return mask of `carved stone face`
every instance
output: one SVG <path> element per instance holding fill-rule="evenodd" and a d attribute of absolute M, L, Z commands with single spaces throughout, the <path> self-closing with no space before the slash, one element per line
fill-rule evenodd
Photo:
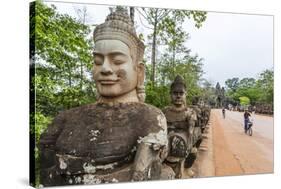
<path fill-rule="evenodd" d="M 186 90 L 181 86 L 177 85 L 172 89 L 171 94 L 172 103 L 177 107 L 180 107 L 185 106 L 186 102 Z"/>
<path fill-rule="evenodd" d="M 117 97 L 130 92 L 136 89 L 137 83 L 137 65 L 133 61 L 131 56 L 131 52 L 129 48 L 126 44 L 121 41 L 117 40 L 100 40 L 95 43 L 94 60 L 94 64 L 93 77 L 96 83 L 97 89 L 100 95 L 106 97 Z"/>

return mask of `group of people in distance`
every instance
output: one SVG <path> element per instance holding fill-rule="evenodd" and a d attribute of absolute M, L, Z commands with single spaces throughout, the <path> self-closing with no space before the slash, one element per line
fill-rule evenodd
<path fill-rule="evenodd" d="M 249 109 L 245 109 L 245 111 L 243 115 L 244 119 L 244 131 L 246 134 L 249 127 L 249 124 L 254 124 L 252 123 L 253 121 L 254 120 L 250 120 L 251 116 L 251 113 L 247 110 Z M 222 113 L 224 120 L 226 116 L 226 112 L 225 108 L 222 108 Z"/>

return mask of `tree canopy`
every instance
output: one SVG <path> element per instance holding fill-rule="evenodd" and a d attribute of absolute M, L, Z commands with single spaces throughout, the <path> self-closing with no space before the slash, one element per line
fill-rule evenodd
<path fill-rule="evenodd" d="M 91 51 L 93 45 L 92 40 L 88 37 L 90 33 L 90 27 L 78 20 L 66 14 L 58 13 L 55 6 L 50 7 L 39 1 L 31 4 L 30 11 L 30 24 L 31 58 L 31 69 L 35 69 L 34 77 L 32 77 L 32 86 L 34 86 L 36 96 L 35 103 L 35 112 L 31 113 L 31 127 L 31 131 L 35 136 L 37 143 L 41 134 L 46 128 L 56 114 L 60 111 L 91 102 L 95 102 L 94 88 L 91 79 L 92 56 Z M 35 152 L 35 156 L 38 160 L 38 151 L 36 147 Z"/>
<path fill-rule="evenodd" d="M 245 97 L 249 99 L 249 104 L 250 102 L 253 106 L 257 103 L 268 104 L 273 104 L 273 89 L 274 81 L 273 83 L 274 74 L 273 69 L 268 69 L 259 74 L 259 75 L 257 79 L 253 78 L 243 78 L 240 80 L 237 78 L 228 79 L 225 83 L 227 88 L 227 96 L 235 101 L 240 102 L 241 102 L 241 97 Z"/>

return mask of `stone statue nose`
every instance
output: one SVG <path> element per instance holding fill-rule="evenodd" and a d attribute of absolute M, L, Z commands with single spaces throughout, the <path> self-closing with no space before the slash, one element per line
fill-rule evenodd
<path fill-rule="evenodd" d="M 113 73 L 113 70 L 112 69 L 109 61 L 107 57 L 106 59 L 105 57 L 104 62 L 102 65 L 101 73 L 105 75 L 109 75 Z"/>

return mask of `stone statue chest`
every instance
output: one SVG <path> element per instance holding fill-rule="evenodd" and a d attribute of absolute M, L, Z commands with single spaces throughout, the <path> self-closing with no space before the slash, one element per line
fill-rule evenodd
<path fill-rule="evenodd" d="M 79 170 L 85 163 L 90 163 L 94 165 L 101 165 L 119 162 L 126 162 L 131 161 L 130 157 L 134 156 L 137 145 L 137 140 L 141 137 L 147 136 L 150 133 L 156 133 L 161 130 L 157 118 L 157 112 L 149 106 L 139 103 L 129 103 L 127 104 L 121 104 L 113 106 L 110 106 L 106 104 L 97 104 L 80 107 L 67 112 L 64 114 L 63 128 L 56 141 L 55 145 L 55 149 L 58 159 L 66 162 L 66 156 L 68 162 L 76 167 L 81 167 L 76 170 Z"/>
<path fill-rule="evenodd" d="M 185 110 L 181 111 L 174 111 L 170 109 L 166 109 L 168 110 L 164 110 L 164 113 L 166 117 L 167 121 L 168 131 L 171 130 L 178 129 L 187 130 L 188 128 L 188 119 L 189 111 Z"/>

